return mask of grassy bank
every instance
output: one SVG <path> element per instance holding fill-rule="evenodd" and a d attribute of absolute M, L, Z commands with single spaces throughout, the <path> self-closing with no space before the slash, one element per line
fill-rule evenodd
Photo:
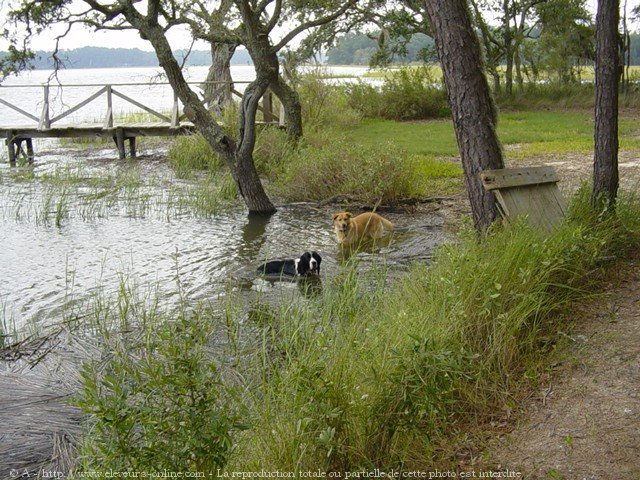
<path fill-rule="evenodd" d="M 589 153 L 593 151 L 593 114 L 589 111 L 564 111 L 533 111 L 503 112 L 499 115 L 498 128 L 498 135 L 505 149 L 506 158 L 512 160 L 532 158 L 547 154 L 558 155 L 569 153 Z M 453 126 L 449 120 L 418 122 L 398 122 L 386 120 L 372 119 L 364 122 L 352 132 L 354 142 L 366 145 L 381 145 L 392 139 L 403 139 L 402 146 L 410 153 L 433 157 L 456 157 L 458 153 Z M 640 123 L 634 115 L 620 117 L 620 149 L 640 149 L 640 140 L 637 135 L 640 130 Z"/>
<path fill-rule="evenodd" d="M 321 201 L 338 198 L 347 198 L 374 206 L 377 202 L 392 204 L 407 199 L 440 196 L 460 191 L 462 170 L 457 162 L 458 150 L 451 120 L 438 120 L 403 122 L 381 119 L 364 119 L 338 131 L 325 125 L 309 131 L 297 149 L 288 145 L 284 133 L 276 129 L 265 129 L 259 134 L 255 157 L 259 172 L 267 181 L 268 193 L 284 201 Z M 508 162 L 537 159 L 544 156 L 589 155 L 593 150 L 593 117 L 591 111 L 537 111 L 502 112 L 499 117 L 498 132 Z M 221 166 L 202 139 L 184 139 L 173 151 L 173 161 L 182 176 L 190 177 L 196 169 L 219 171 Z M 633 115 L 624 115 L 619 119 L 620 150 L 640 151 L 640 121 Z"/>
<path fill-rule="evenodd" d="M 89 363 L 80 402 L 92 426 L 85 440 L 85 463 L 93 468 L 110 468 L 116 458 L 118 468 L 160 470 L 166 462 L 157 460 L 172 454 L 175 468 L 235 471 L 350 471 L 360 469 L 430 470 L 455 466 L 457 451 L 474 445 L 474 434 L 488 421 L 506 417 L 527 389 L 536 385 L 560 329 L 579 319 L 570 318 L 570 306 L 596 291 L 614 256 L 622 258 L 630 248 L 637 248 L 640 240 L 640 205 L 633 199 L 620 200 L 618 218 L 600 219 L 588 208 L 586 190 L 574 202 L 567 222 L 547 239 L 524 224 L 504 228 L 496 227 L 479 243 L 473 232 L 464 233 L 457 243 L 441 248 L 431 266 L 417 265 L 389 289 L 384 269 L 367 275 L 360 274 L 357 265 L 348 265 L 311 301 L 298 303 L 284 302 L 280 308 L 257 307 L 248 318 L 231 308 L 218 320 L 201 308 L 179 317 L 173 326 L 150 330 L 135 350 L 129 347 L 105 364 Z M 230 364 L 206 353 L 211 322 L 223 325 L 227 333 L 249 328 L 256 340 L 251 346 L 240 342 Z M 144 412 L 166 410 L 161 422 Z M 180 449 L 167 432 L 180 432 Z M 113 418 L 127 418 L 127 429 L 123 429 Z M 189 341 L 190 349 L 180 347 Z"/>
<path fill-rule="evenodd" d="M 285 133 L 273 128 L 259 128 L 254 156 L 259 173 L 265 179 L 268 193 L 281 201 L 322 201 L 345 199 L 370 206 L 447 195 L 461 190 L 461 169 L 451 161 L 459 155 L 445 95 L 434 70 L 426 67 L 394 70 L 388 73 L 384 85 L 377 87 L 363 83 L 340 86 L 325 83 L 320 76 L 309 75 L 302 78 L 299 89 L 306 135 L 297 147 L 287 144 Z M 508 161 L 526 160 L 546 155 L 588 154 L 593 151 L 593 84 L 529 84 L 511 96 L 497 95 L 500 106 L 498 133 Z M 187 178 L 198 170 L 217 171 L 224 167 L 204 141 L 197 137 L 179 140 L 169 154 L 177 175 Z M 635 115 L 623 115 L 620 120 L 620 149 L 640 149 L 640 124 Z M 638 105 L 634 88 L 621 98 L 621 105 Z"/>

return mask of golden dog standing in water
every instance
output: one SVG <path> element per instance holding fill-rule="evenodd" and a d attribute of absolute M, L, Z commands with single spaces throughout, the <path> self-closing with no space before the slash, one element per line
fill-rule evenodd
<path fill-rule="evenodd" d="M 389 232 L 393 232 L 393 225 L 390 221 L 375 213 L 371 212 L 366 212 L 354 217 L 350 212 L 341 212 L 333 215 L 333 221 L 336 238 L 338 243 L 350 245 L 368 239 L 378 239 L 383 237 Z"/>

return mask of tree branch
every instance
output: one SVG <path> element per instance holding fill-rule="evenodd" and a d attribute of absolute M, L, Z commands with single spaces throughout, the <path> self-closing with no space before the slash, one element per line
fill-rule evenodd
<path fill-rule="evenodd" d="M 266 31 L 270 33 L 277 24 L 279 20 L 281 14 L 282 8 L 282 0 L 276 0 L 276 1 L 273 14 L 266 26 Z"/>
<path fill-rule="evenodd" d="M 328 23 L 336 19 L 347 11 L 352 6 L 356 3 L 357 0 L 348 0 L 342 7 L 332 14 L 301 24 L 288 33 L 278 44 L 273 47 L 274 52 L 278 52 L 283 48 L 294 38 L 303 31 Z"/>

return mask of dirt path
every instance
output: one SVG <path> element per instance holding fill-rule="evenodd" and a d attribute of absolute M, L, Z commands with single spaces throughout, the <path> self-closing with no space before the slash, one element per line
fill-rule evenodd
<path fill-rule="evenodd" d="M 567 346 L 560 348 L 561 357 L 549 380 L 543 384 L 529 404 L 523 405 L 523 414 L 513 431 L 496 439 L 490 450 L 491 462 L 497 467 L 520 471 L 525 479 L 608 480 L 640 480 L 640 254 L 632 263 L 621 268 L 603 292 L 607 292 L 604 297 L 575 312 L 575 327 L 567 336 Z M 571 191 L 591 175 L 592 159 L 577 154 L 561 158 L 544 158 L 534 163 L 554 166 L 561 176 L 561 189 Z M 640 161 L 636 152 L 620 151 L 620 176 L 622 189 L 638 192 L 640 183 Z"/>
<path fill-rule="evenodd" d="M 526 413 L 513 431 L 497 440 L 491 459 L 500 467 L 521 471 L 527 479 L 612 479 L 625 480 L 640 479 L 640 259 L 625 267 L 609 288 L 604 300 L 597 302 L 597 311 L 589 311 L 588 307 L 576 312 L 576 327 L 568 337 L 569 346 L 563 349 L 563 357 L 551 380 L 538 391 L 535 400 L 523 407 Z"/>

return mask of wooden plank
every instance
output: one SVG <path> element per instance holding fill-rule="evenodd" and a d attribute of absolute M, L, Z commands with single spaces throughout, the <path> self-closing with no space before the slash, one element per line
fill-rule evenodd
<path fill-rule="evenodd" d="M 97 98 L 103 94 L 107 90 L 106 86 L 99 90 L 83 101 L 72 107 L 66 111 L 50 119 L 50 123 L 52 124 L 57 121 L 67 116 L 83 107 Z M 35 120 L 38 121 L 38 119 Z"/>
<path fill-rule="evenodd" d="M 557 181 L 551 181 L 550 179 L 558 178 L 552 167 L 534 167 L 532 168 L 506 169 L 489 171 L 489 176 L 482 175 L 485 189 L 494 191 L 497 200 L 500 213 L 506 221 L 511 222 L 520 217 L 525 216 L 529 224 L 547 233 L 551 232 L 562 220 L 566 212 L 566 204 L 557 186 Z M 486 177 L 489 182 L 484 182 Z M 496 183 L 502 186 L 496 187 Z"/>
<path fill-rule="evenodd" d="M 485 190 L 491 190 L 509 188 L 530 185 L 535 185 L 549 183 L 555 183 L 559 181 L 559 178 L 553 167 L 545 166 L 540 167 L 534 167 L 514 168 L 494 170 L 486 170 L 480 173 Z"/>
<path fill-rule="evenodd" d="M 115 128 L 104 128 L 100 125 L 82 125 L 78 126 L 62 126 L 44 130 L 40 130 L 36 127 L 4 127 L 0 128 L 0 136 L 5 136 L 9 133 L 17 138 L 23 139 L 28 138 L 61 138 L 84 137 L 112 137 L 115 133 Z M 154 123 L 130 125 L 122 125 L 118 127 L 125 129 L 124 130 L 126 137 L 139 136 L 174 136 L 194 133 L 196 130 L 193 124 L 189 122 L 185 122 L 176 127 L 171 127 L 168 123 Z"/>
<path fill-rule="evenodd" d="M 113 95 L 115 95 L 142 109 L 166 122 L 171 122 L 170 118 L 162 114 L 123 94 L 115 90 L 112 90 Z"/>
<path fill-rule="evenodd" d="M 8 107 L 33 120 L 37 122 L 39 121 L 38 117 L 35 116 L 16 106 L 7 101 L 0 99 L 0 103 Z"/>

